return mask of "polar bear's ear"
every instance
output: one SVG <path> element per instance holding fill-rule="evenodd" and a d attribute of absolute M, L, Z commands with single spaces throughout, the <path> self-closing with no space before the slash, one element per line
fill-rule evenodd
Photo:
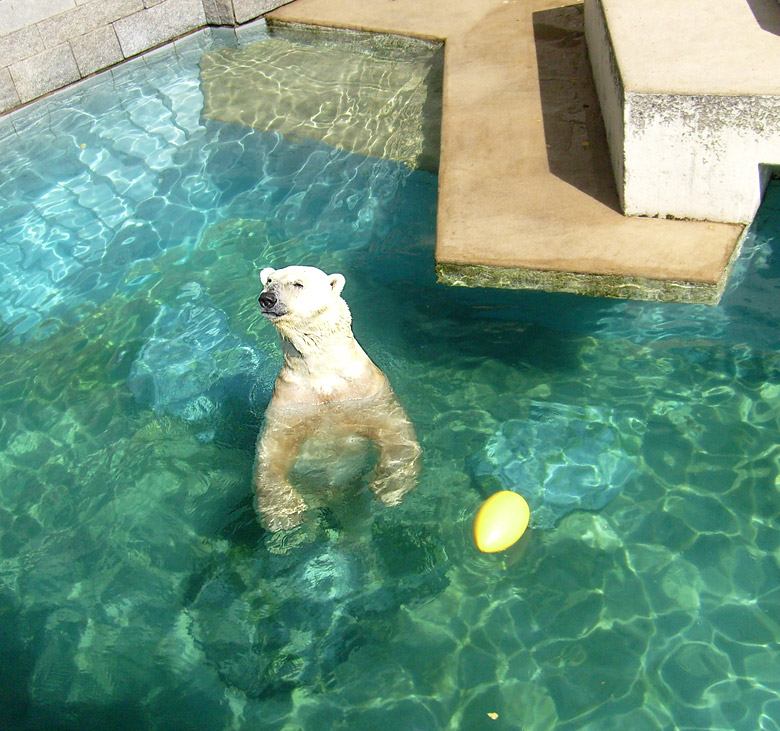
<path fill-rule="evenodd" d="M 340 295 L 345 285 L 345 279 L 343 275 L 337 273 L 329 276 L 329 283 L 334 294 L 338 296 Z"/>
<path fill-rule="evenodd" d="M 265 286 L 269 278 L 275 271 L 273 268 L 267 267 L 262 270 L 260 274 L 260 280 L 262 285 Z"/>

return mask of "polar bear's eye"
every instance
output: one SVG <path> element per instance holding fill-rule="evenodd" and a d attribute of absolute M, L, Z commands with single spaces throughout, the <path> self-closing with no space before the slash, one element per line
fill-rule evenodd
<path fill-rule="evenodd" d="M 293 283 L 293 286 L 297 289 L 303 289 L 303 283 L 299 281 L 297 281 Z"/>

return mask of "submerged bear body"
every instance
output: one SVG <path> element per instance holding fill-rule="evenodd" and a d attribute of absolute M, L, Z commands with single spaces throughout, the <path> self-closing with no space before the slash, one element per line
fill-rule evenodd
<path fill-rule="evenodd" d="M 385 505 L 397 504 L 414 485 L 419 471 L 420 450 L 411 422 L 396 397 L 385 374 L 369 359 L 352 334 L 350 312 L 341 294 L 345 281 L 341 274 L 328 275 L 313 267 L 292 266 L 280 270 L 264 269 L 261 273 L 263 288 L 259 301 L 262 312 L 275 326 L 280 337 L 284 361 L 267 411 L 264 429 L 258 441 L 253 476 L 257 509 L 267 527 L 273 531 L 295 527 L 303 518 L 307 505 L 290 482 L 289 476 L 305 443 L 310 440 L 339 449 L 339 444 L 354 438 L 369 440 L 377 446 L 380 454 L 370 482 L 371 490 Z"/>

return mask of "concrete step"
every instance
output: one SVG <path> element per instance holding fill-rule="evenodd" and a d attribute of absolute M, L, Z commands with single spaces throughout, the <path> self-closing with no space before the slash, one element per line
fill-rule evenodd
<path fill-rule="evenodd" d="M 750 223 L 759 205 L 773 165 L 780 165 L 780 5 L 774 0 L 687 0 L 683 3 L 673 0 L 585 0 L 586 33 L 609 141 L 621 204 L 625 214 Z"/>

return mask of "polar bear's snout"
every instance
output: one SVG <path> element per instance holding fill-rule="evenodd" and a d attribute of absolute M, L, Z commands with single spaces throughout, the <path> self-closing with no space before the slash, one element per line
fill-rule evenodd
<path fill-rule="evenodd" d="M 260 295 L 258 299 L 262 313 L 271 318 L 279 317 L 287 313 L 287 310 L 279 299 L 274 291 L 265 289 Z"/>
<path fill-rule="evenodd" d="M 271 292 L 263 291 L 260 296 L 258 300 L 261 307 L 265 310 L 269 310 L 273 308 L 277 303 L 277 298 L 275 294 Z"/>

